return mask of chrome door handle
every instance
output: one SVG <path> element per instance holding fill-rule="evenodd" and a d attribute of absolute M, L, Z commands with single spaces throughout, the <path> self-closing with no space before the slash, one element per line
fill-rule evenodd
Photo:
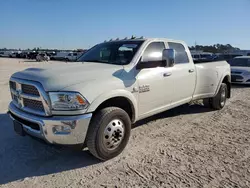
<path fill-rule="evenodd" d="M 193 73 L 194 71 L 194 69 L 189 69 L 189 73 Z"/>
<path fill-rule="evenodd" d="M 172 75 L 172 73 L 171 72 L 167 72 L 162 75 L 165 77 L 167 77 Z"/>

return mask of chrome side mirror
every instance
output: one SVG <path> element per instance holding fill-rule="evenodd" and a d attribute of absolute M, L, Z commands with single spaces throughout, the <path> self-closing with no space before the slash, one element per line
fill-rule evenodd
<path fill-rule="evenodd" d="M 163 59 L 166 63 L 166 67 L 173 67 L 175 63 L 175 50 L 173 49 L 164 49 L 163 51 L 163 55 L 162 57 Z"/>

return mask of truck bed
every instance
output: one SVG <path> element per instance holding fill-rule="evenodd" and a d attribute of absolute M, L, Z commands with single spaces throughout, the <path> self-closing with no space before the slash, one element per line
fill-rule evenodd
<path fill-rule="evenodd" d="M 230 71 L 230 65 L 225 61 L 212 61 L 208 62 L 200 62 L 195 64 L 196 72 L 196 85 L 195 90 L 193 95 L 193 99 L 205 98 L 214 96 L 218 87 L 220 83 L 218 80 L 222 78 L 224 73 Z"/>

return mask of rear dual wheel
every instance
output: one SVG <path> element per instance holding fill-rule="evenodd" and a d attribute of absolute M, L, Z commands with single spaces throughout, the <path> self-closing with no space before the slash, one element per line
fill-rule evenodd
<path fill-rule="evenodd" d="M 228 92 L 227 85 L 224 83 L 222 83 L 220 88 L 219 91 L 215 97 L 206 99 L 203 100 L 204 105 L 214 109 L 216 110 L 220 110 L 221 109 L 225 106 L 227 98 Z"/>

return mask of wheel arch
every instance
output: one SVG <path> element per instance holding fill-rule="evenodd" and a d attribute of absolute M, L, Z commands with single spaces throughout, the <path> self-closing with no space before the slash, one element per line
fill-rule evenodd
<path fill-rule="evenodd" d="M 112 107 L 110 106 L 117 107 L 118 107 L 126 111 L 129 115 L 131 119 L 131 122 L 135 122 L 137 118 L 137 105 L 135 97 L 130 92 L 126 91 L 122 90 L 124 91 L 118 91 L 120 92 L 115 91 L 105 94 L 104 94 L 100 96 L 91 103 L 89 108 L 88 108 L 87 112 L 91 112 L 94 113 L 97 111 L 106 107 Z"/>
<path fill-rule="evenodd" d="M 220 87 L 222 83 L 225 83 L 227 86 L 228 93 L 227 94 L 227 98 L 230 98 L 231 96 L 231 78 L 229 74 L 226 74 L 222 76 L 218 85 L 215 95 L 216 96 L 219 91 Z"/>

